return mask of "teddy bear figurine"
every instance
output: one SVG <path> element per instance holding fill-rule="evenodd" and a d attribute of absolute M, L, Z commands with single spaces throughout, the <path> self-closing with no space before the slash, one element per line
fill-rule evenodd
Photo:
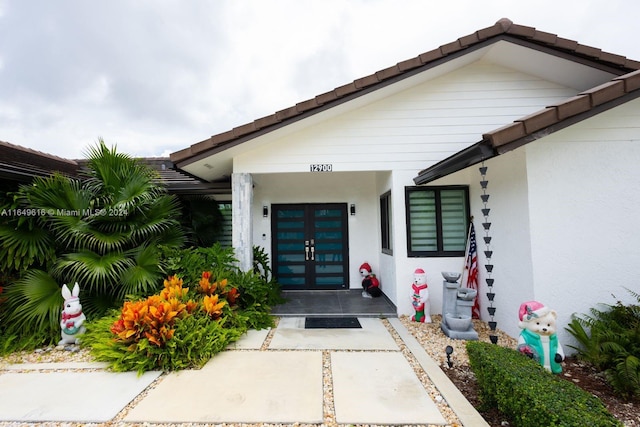
<path fill-rule="evenodd" d="M 371 266 L 366 262 L 360 266 L 359 271 L 363 279 L 362 284 L 363 289 L 362 296 L 366 298 L 379 297 L 383 294 L 380 288 L 380 283 L 375 274 L 372 273 Z"/>
<path fill-rule="evenodd" d="M 411 297 L 412 303 L 415 313 L 410 320 L 423 323 L 432 323 L 430 312 L 429 296 L 427 280 L 425 271 L 418 267 L 414 272 L 414 280 L 412 284 L 412 293 Z"/>
<path fill-rule="evenodd" d="M 556 311 L 551 309 L 538 301 L 529 301 L 521 304 L 519 311 L 519 326 L 522 330 L 519 336 L 518 343 L 518 351 L 532 358 L 538 362 L 548 371 L 558 374 L 562 372 L 562 367 L 560 363 L 564 360 L 564 353 L 561 345 L 558 340 L 556 333 L 556 323 L 557 315 Z"/>
<path fill-rule="evenodd" d="M 61 339 L 57 345 L 72 344 L 79 344 L 80 340 L 78 336 L 82 334 L 87 330 L 83 324 L 86 318 L 82 311 L 82 306 L 80 303 L 79 296 L 80 288 L 76 282 L 71 292 L 65 283 L 61 290 L 62 295 L 64 299 L 64 304 L 61 316 Z"/>

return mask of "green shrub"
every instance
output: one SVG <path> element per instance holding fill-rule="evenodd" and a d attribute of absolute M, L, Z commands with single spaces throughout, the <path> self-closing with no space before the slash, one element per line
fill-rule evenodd
<path fill-rule="evenodd" d="M 223 350 L 229 343 L 238 339 L 247 330 L 246 315 L 227 323 L 236 316 L 236 294 L 225 279 L 211 284 L 208 273 L 203 273 L 197 289 L 185 287 L 182 280 L 174 276 L 166 280 L 162 291 L 145 299 L 125 302 L 120 312 L 105 317 L 94 323 L 89 322 L 88 329 L 82 340 L 83 344 L 90 346 L 95 357 L 99 360 L 109 362 L 112 370 L 119 371 L 135 370 L 141 373 L 148 370 L 159 370 L 168 371 L 201 366 L 216 353 Z"/>
<path fill-rule="evenodd" d="M 243 272 L 236 266 L 233 250 L 217 244 L 209 248 L 197 248 L 164 250 L 169 279 L 165 280 L 164 289 L 148 298 L 125 302 L 121 311 L 95 322 L 88 322 L 87 331 L 82 340 L 83 344 L 92 348 L 92 353 L 99 360 L 108 362 L 113 370 L 120 371 L 175 370 L 201 366 L 215 354 L 237 339 L 249 329 L 261 329 L 273 326 L 274 322 L 270 313 L 271 305 L 280 301 L 280 289 L 275 281 L 266 279 L 253 271 Z"/>
<path fill-rule="evenodd" d="M 640 397 L 640 294 L 629 291 L 637 300 L 639 304 L 626 306 L 619 301 L 614 305 L 606 305 L 604 310 L 592 309 L 590 315 L 574 315 L 566 330 L 571 333 L 578 342 L 579 346 L 569 346 L 576 350 L 579 358 L 592 364 L 598 369 L 604 372 L 608 382 L 619 395 L 627 398 Z"/>
<path fill-rule="evenodd" d="M 168 275 L 175 275 L 183 279 L 186 284 L 198 283 L 203 271 L 210 271 L 213 279 L 222 278 L 227 278 L 232 273 L 239 271 L 233 248 L 228 248 L 222 247 L 219 243 L 215 243 L 212 247 L 194 247 L 182 249 L 170 248 L 164 248 L 165 272 Z"/>
<path fill-rule="evenodd" d="M 0 335 L 14 335 L 28 343 L 34 335 L 47 335 L 46 341 L 52 343 L 60 340 L 58 324 L 63 301 L 60 292 L 61 284 L 79 282 L 83 309 L 88 318 L 99 317 L 109 309 L 117 307 L 130 295 L 144 296 L 152 293 L 163 276 L 158 246 L 181 247 L 185 241 L 178 219 L 180 215 L 177 201 L 158 180 L 158 173 L 138 160 L 117 151 L 100 141 L 87 151 L 87 161 L 77 180 L 58 173 L 44 177 L 36 177 L 30 183 L 21 185 L 16 191 L 0 197 L 0 208 L 17 214 L 0 217 L 0 271 L 16 277 L 5 285 L 0 323 Z"/>
<path fill-rule="evenodd" d="M 254 247 L 254 271 L 243 272 L 237 266 L 237 261 L 232 248 L 225 248 L 217 243 L 208 248 L 194 248 L 165 250 L 166 266 L 166 275 L 176 275 L 182 278 L 185 283 L 197 283 L 203 271 L 210 271 L 213 279 L 227 278 L 231 286 L 237 288 L 240 294 L 239 305 L 245 316 L 249 316 L 248 323 L 251 329 L 260 329 L 271 326 L 273 322 L 270 315 L 271 307 L 284 301 L 280 294 L 282 288 L 270 275 L 269 261 L 268 257 L 261 248 Z"/>
<path fill-rule="evenodd" d="M 623 425 L 610 414 L 600 400 L 571 383 L 546 371 L 542 366 L 514 350 L 479 341 L 469 341 L 466 345 L 471 367 L 475 374 L 480 388 L 483 405 L 495 406 L 515 424 L 522 427 L 557 426 L 569 427 L 596 426 L 619 426 Z"/>
<path fill-rule="evenodd" d="M 86 323 L 87 331 L 83 336 L 82 345 L 90 347 L 93 355 L 97 360 L 109 363 L 110 369 L 118 372 L 129 371 L 136 371 L 141 374 L 146 371 L 153 370 L 172 371 L 203 366 L 208 360 L 227 346 L 241 337 L 247 329 L 227 327 L 225 318 L 221 321 L 213 321 L 204 316 L 188 316 L 176 323 L 176 328 L 173 336 L 162 349 L 152 344 L 146 339 L 140 340 L 137 344 L 125 345 L 115 340 L 110 330 L 111 326 L 118 320 L 120 313 L 115 310 L 111 315 Z"/>

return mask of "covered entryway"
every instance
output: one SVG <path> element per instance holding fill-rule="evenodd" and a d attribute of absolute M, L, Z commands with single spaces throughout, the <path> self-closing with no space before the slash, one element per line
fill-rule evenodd
<path fill-rule="evenodd" d="M 272 248 L 273 270 L 275 278 L 281 285 L 283 290 L 331 290 L 348 288 L 349 278 L 349 260 L 347 203 L 328 203 L 324 204 L 272 204 Z"/>

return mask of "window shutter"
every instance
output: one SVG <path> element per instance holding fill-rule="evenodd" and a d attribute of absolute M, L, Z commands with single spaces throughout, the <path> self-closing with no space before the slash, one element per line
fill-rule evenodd
<path fill-rule="evenodd" d="M 232 203 L 219 203 L 219 208 L 222 215 L 222 219 L 221 230 L 218 239 L 219 243 L 224 247 L 232 247 Z"/>
<path fill-rule="evenodd" d="M 455 189 L 453 190 L 444 190 L 440 191 L 441 203 L 443 246 L 444 251 L 465 251 L 467 232 L 467 212 L 466 199 L 464 190 Z"/>
<path fill-rule="evenodd" d="M 409 206 L 410 210 L 409 214 L 410 224 L 410 247 L 411 251 L 438 251 L 437 241 L 436 200 L 434 191 L 413 191 L 409 193 Z"/>

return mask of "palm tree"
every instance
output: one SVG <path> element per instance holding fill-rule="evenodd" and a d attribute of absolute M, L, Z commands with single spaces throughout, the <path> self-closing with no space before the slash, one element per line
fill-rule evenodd
<path fill-rule="evenodd" d="M 181 247 L 184 242 L 184 234 L 178 220 L 180 211 L 178 202 L 159 182 L 158 175 L 153 169 L 126 155 L 106 146 L 102 139 L 86 153 L 88 160 L 79 180 L 57 174 L 34 180 L 31 184 L 22 186 L 4 208 L 12 212 L 31 213 L 26 215 L 4 217 L 0 229 L 0 268 L 20 271 L 20 279 L 5 288 L 4 323 L 10 331 L 40 332 L 49 335 L 58 330 L 57 324 L 61 305 L 60 286 L 64 283 L 79 283 L 83 291 L 81 295 L 84 311 L 88 316 L 102 314 L 106 309 L 119 305 L 127 295 L 145 295 L 155 290 L 162 275 L 160 247 Z"/>

